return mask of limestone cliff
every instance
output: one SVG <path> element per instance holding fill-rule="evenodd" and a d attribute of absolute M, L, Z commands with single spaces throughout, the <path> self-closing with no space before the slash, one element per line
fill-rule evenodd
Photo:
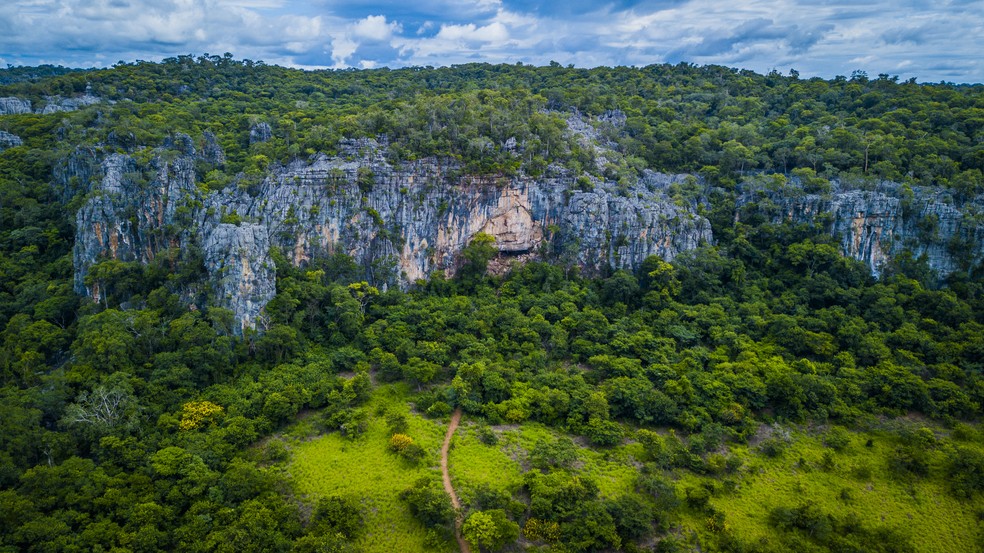
<path fill-rule="evenodd" d="M 646 172 L 633 186 L 595 179 L 579 182 L 562 168 L 551 167 L 543 177 L 481 177 L 466 175 L 456 164 L 432 158 L 392 166 L 384 157 L 385 147 L 371 140 L 342 141 L 336 158 L 323 155 L 269 168 L 264 175 L 243 176 L 220 191 L 209 191 L 199 184 L 195 166 L 219 166 L 226 160 L 213 135 L 206 133 L 197 143 L 186 135 L 171 136 L 151 162 L 143 166 L 126 154 L 101 155 L 95 149 L 79 149 L 55 168 L 66 199 L 85 192 L 87 199 L 78 212 L 74 255 L 77 291 L 98 300 L 103 292 L 85 277 L 92 265 L 106 259 L 147 263 L 166 250 L 200 251 L 207 275 L 208 302 L 232 309 L 242 329 L 255 326 L 276 290 L 273 247 L 295 266 L 330 253 L 346 253 L 365 271 L 365 278 L 380 286 L 406 286 L 439 270 L 452 275 L 460 264 L 460 251 L 479 233 L 491 234 L 501 255 L 492 267 L 508 267 L 510 259 L 546 259 L 579 266 L 586 274 L 601 274 L 614 269 L 636 269 L 650 254 L 668 259 L 712 240 L 709 222 L 678 196 L 671 200 L 670 191 L 689 177 Z M 807 194 L 795 183 L 774 188 L 753 184 L 755 179 L 741 186 L 735 214 L 762 213 L 774 221 L 818 222 L 841 240 L 843 254 L 864 261 L 876 275 L 891 257 L 908 250 L 916 256 L 925 255 L 930 267 L 943 276 L 984 258 L 984 225 L 977 214 L 984 198 L 957 204 L 945 191 L 886 183 L 865 191 L 837 185 L 826 194 Z"/>
<path fill-rule="evenodd" d="M 60 96 L 45 96 L 43 107 L 33 108 L 30 100 L 14 97 L 0 97 L 0 115 L 25 114 L 29 113 L 46 114 L 75 111 L 84 107 L 100 103 L 103 99 L 92 94 L 91 88 L 87 88 L 84 94 L 77 96 L 65 98 Z M 107 103 L 115 103 L 111 101 Z"/>
<path fill-rule="evenodd" d="M 0 130 L 0 152 L 7 148 L 18 146 L 22 145 L 24 143 L 20 137 L 5 131 Z"/>
<path fill-rule="evenodd" d="M 460 251 L 481 231 L 494 237 L 501 256 L 559 257 L 595 274 L 611 268 L 635 268 L 650 254 L 668 259 L 711 240 L 709 222 L 689 207 L 680 207 L 668 198 L 663 189 L 685 177 L 648 173 L 633 187 L 619 189 L 614 183 L 595 181 L 593 191 L 574 191 L 574 177 L 557 168 L 542 178 L 462 176 L 459 167 L 432 159 L 394 166 L 387 163 L 378 144 L 370 140 L 343 142 L 339 157 L 320 156 L 271 169 L 261 181 L 242 180 L 221 191 L 206 194 L 195 184 L 195 160 L 216 159 L 216 145 L 206 137 L 200 153 L 188 137 L 176 136 L 166 146 L 180 155 L 160 156 L 148 167 L 140 167 L 128 156 L 113 153 L 94 166 L 90 152 L 80 151 L 58 169 L 68 191 L 68 181 L 90 182 L 89 199 L 78 212 L 75 256 L 77 291 L 98 298 L 99 291 L 85 281 L 89 267 L 105 258 L 147 262 L 168 246 L 201 248 L 215 301 L 233 310 L 242 327 L 253 326 L 275 291 L 275 272 L 269 249 L 277 246 L 293 264 L 301 264 L 315 256 L 341 251 L 366 270 L 366 278 L 382 285 L 406 285 L 440 270 L 453 274 L 458 266 Z"/>
<path fill-rule="evenodd" d="M 0 100 L 0 115 L 32 113 L 32 109 L 31 102 L 29 101 L 14 97 L 2 97 Z"/>
<path fill-rule="evenodd" d="M 864 262 L 877 277 L 892 257 L 908 250 L 916 257 L 925 256 L 930 267 L 941 277 L 961 269 L 961 264 L 980 261 L 984 256 L 984 220 L 978 214 L 984 200 L 957 202 L 948 191 L 938 188 L 916 187 L 909 188 L 895 183 L 882 183 L 870 189 L 855 189 L 834 181 L 832 190 L 824 194 L 808 194 L 794 184 L 779 190 L 771 190 L 758 186 L 745 186 L 738 202 L 738 209 L 755 204 L 755 211 L 765 214 L 774 222 L 822 223 L 828 231 L 840 239 L 842 254 Z"/>

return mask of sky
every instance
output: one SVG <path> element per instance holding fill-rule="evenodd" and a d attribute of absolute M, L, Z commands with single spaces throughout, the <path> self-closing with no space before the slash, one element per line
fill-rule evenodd
<path fill-rule="evenodd" d="M 404 0 L 389 2 L 362 0 L 7 0 L 0 14 L 0 66 L 51 64 L 73 67 L 106 67 L 121 61 L 157 61 L 172 56 L 231 53 L 235 58 L 308 69 L 438 66 L 472 62 L 546 64 L 552 61 L 583 68 L 605 65 L 643 66 L 658 63 L 716 64 L 763 72 L 797 70 L 801 76 L 830 78 L 860 70 L 873 77 L 883 74 L 926 82 L 984 83 L 984 0 L 612 0 Z"/>

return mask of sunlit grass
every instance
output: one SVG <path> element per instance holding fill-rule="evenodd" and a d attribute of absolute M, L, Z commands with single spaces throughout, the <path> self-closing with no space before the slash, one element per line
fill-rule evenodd
<path fill-rule="evenodd" d="M 794 431 L 792 444 L 779 458 L 769 458 L 746 446 L 733 446 L 730 451 L 746 461 L 737 474 L 712 478 L 681 470 L 673 473 L 680 489 L 713 481 L 716 490 L 709 504 L 725 515 L 725 526 L 744 543 L 779 543 L 779 535 L 767 520 L 774 507 L 795 507 L 808 502 L 839 519 L 856 518 L 867 528 L 886 527 L 899 531 L 919 552 L 934 553 L 974 550 L 978 523 L 977 514 L 984 506 L 955 499 L 945 490 L 945 475 L 903 479 L 887 469 L 898 439 L 883 433 L 852 434 L 852 443 L 840 453 L 827 449 L 816 435 Z M 366 552 L 424 552 L 426 531 L 411 515 L 397 495 L 422 476 L 439 479 L 439 450 L 448 421 L 426 419 L 408 412 L 409 389 L 404 384 L 378 387 L 368 407 L 373 416 L 366 434 L 354 441 L 335 433 L 308 440 L 312 419 L 300 422 L 287 433 L 293 456 L 289 469 L 299 494 L 307 500 L 333 494 L 355 497 L 366 507 L 368 531 L 358 544 Z M 524 471 L 529 469 L 528 454 L 539 440 L 554 441 L 564 434 L 535 422 L 494 428 L 499 442 L 491 446 L 479 440 L 476 422 L 466 416 L 454 439 L 449 458 L 453 483 L 464 505 L 468 505 L 479 487 L 486 486 L 515 494 L 521 490 Z M 639 443 L 607 449 L 591 449 L 576 438 L 578 459 L 572 470 L 597 482 L 602 497 L 617 497 L 633 490 L 643 452 Z M 386 450 L 389 436 L 383 413 L 397 409 L 409 414 L 409 435 L 426 450 L 426 458 L 414 466 Z M 709 532 L 707 515 L 684 508 L 679 520 L 684 534 Z M 828 451 L 834 461 L 824 468 L 823 456 Z M 444 551 L 453 551 L 454 543 L 446 542 Z M 864 445 L 872 437 L 872 446 Z"/>
<path fill-rule="evenodd" d="M 453 441 L 449 456 L 449 469 L 453 484 L 463 504 L 467 505 L 473 498 L 474 488 L 482 486 L 505 491 L 511 495 L 522 487 L 522 477 L 520 464 L 497 445 L 488 445 L 481 442 L 476 435 L 473 425 L 462 424 Z"/>
<path fill-rule="evenodd" d="M 408 411 L 405 388 L 384 385 L 375 391 L 368 407 L 373 414 L 366 434 L 353 440 L 334 433 L 292 444 L 292 459 L 289 470 L 298 493 L 313 501 L 320 497 L 335 495 L 353 497 L 360 501 L 367 516 L 366 533 L 357 545 L 365 552 L 418 552 L 431 551 L 424 546 L 425 528 L 414 519 L 398 495 L 420 477 L 440 478 L 438 460 L 444 426 L 441 421 L 432 421 L 410 414 L 408 434 L 425 449 L 427 456 L 415 466 L 387 450 L 389 434 L 382 412 L 393 409 Z"/>
<path fill-rule="evenodd" d="M 974 541 L 978 524 L 976 511 L 984 506 L 957 500 L 947 492 L 939 478 L 912 478 L 901 480 L 887 469 L 889 456 L 893 455 L 895 444 L 889 437 L 881 435 L 856 435 L 852 445 L 843 452 L 833 452 L 833 467 L 826 471 L 822 467 L 822 457 L 827 450 L 816 437 L 797 433 L 794 442 L 780 458 L 770 459 L 760 455 L 750 456 L 744 448 L 735 451 L 748 460 L 748 465 L 736 480 L 737 488 L 728 492 L 724 486 L 710 502 L 717 510 L 724 513 L 727 527 L 744 542 L 775 542 L 776 532 L 768 523 L 769 512 L 776 507 L 794 507 L 809 503 L 840 520 L 851 518 L 858 520 L 867 528 L 888 527 L 900 533 L 920 552 L 939 553 L 976 550 Z M 685 517 L 685 526 L 700 532 L 705 518 L 697 513 Z M 693 476 L 681 478 L 680 485 L 697 485 L 701 479 Z M 865 447 L 863 438 L 874 436 L 872 446 Z"/>

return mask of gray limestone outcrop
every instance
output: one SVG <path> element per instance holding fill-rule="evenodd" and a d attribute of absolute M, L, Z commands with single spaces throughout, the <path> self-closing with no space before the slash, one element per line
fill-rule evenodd
<path fill-rule="evenodd" d="M 87 106 L 96 104 L 102 102 L 101 98 L 87 93 L 81 96 L 68 98 L 64 98 L 59 96 L 49 96 L 45 97 L 46 104 L 39 112 L 42 114 L 46 114 L 75 111 Z"/>
<path fill-rule="evenodd" d="M 206 225 L 202 234 L 202 247 L 206 269 L 211 276 L 211 284 L 220 305 L 231 309 L 240 325 L 239 330 L 254 326 L 260 318 L 263 307 L 273 298 L 276 292 L 275 277 L 275 265 L 270 256 L 270 240 L 268 228 L 262 225 L 246 223 L 240 225 L 219 223 Z"/>
<path fill-rule="evenodd" d="M 664 188 L 686 177 L 649 173 L 628 189 L 609 182 L 595 182 L 592 192 L 574 190 L 574 177 L 558 170 L 543 178 L 460 176 L 460 167 L 433 158 L 391 167 L 385 160 L 381 146 L 372 140 L 342 141 L 339 157 L 321 156 L 273 168 L 261 181 L 242 180 L 223 190 L 206 194 L 196 185 L 195 160 L 216 156 L 209 146 L 197 152 L 188 137 L 174 135 L 165 146 L 181 155 L 159 156 L 150 167 L 140 167 L 128 156 L 112 153 L 93 169 L 86 151 L 79 151 L 60 171 L 75 182 L 88 181 L 90 198 L 78 212 L 75 253 L 76 290 L 97 299 L 100 291 L 85 280 L 89 267 L 103 259 L 148 262 L 166 248 L 201 248 L 215 302 L 232 310 L 243 328 L 254 326 L 275 291 L 275 268 L 269 254 L 276 246 L 292 264 L 300 265 L 317 256 L 339 252 L 349 255 L 365 270 L 366 278 L 382 285 L 407 285 L 440 269 L 452 275 L 459 266 L 461 250 L 479 233 L 491 234 L 502 257 L 561 258 L 593 275 L 610 269 L 638 267 L 649 254 L 669 258 L 711 240 L 710 224 L 690 207 L 681 207 L 668 198 Z"/>
<path fill-rule="evenodd" d="M 22 139 L 19 136 L 0 130 L 0 152 L 7 148 L 23 145 Z"/>
<path fill-rule="evenodd" d="M 268 123 L 264 122 L 260 122 L 251 127 L 249 133 L 249 140 L 250 144 L 260 143 L 269 141 L 272 137 L 272 129 Z"/>
<path fill-rule="evenodd" d="M 960 264 L 984 260 L 984 220 L 979 215 L 984 198 L 957 203 L 950 193 L 940 188 L 918 187 L 908 188 L 895 183 L 882 183 L 872 189 L 852 189 L 835 182 L 832 190 L 824 194 L 807 194 L 794 183 L 781 190 L 768 190 L 761 187 L 745 187 L 738 201 L 739 210 L 753 204 L 773 222 L 822 223 L 829 232 L 840 239 L 842 254 L 864 262 L 877 277 L 892 258 L 906 251 L 918 258 L 925 255 L 929 267 L 942 277 L 963 268 Z"/>
<path fill-rule="evenodd" d="M 652 254 L 667 260 L 712 241 L 710 222 L 697 212 L 701 198 L 683 199 L 680 189 L 696 190 L 694 177 L 645 172 L 633 185 L 579 177 L 553 165 L 541 177 L 467 176 L 455 162 L 433 158 L 393 165 L 385 159 L 385 145 L 369 139 L 341 140 L 336 157 L 323 155 L 270 167 L 265 174 L 241 175 L 221 191 L 207 191 L 195 170 L 222 165 L 225 157 L 213 135 L 205 134 L 199 142 L 183 134 L 168 136 L 157 157 L 142 166 L 127 155 L 116 153 L 102 157 L 92 149 L 78 149 L 55 168 L 55 179 L 64 187 L 66 199 L 83 192 L 88 198 L 77 214 L 77 233 L 74 254 L 76 291 L 98 300 L 104 292 L 86 275 L 94 264 L 107 259 L 148 263 L 166 251 L 199 251 L 208 275 L 206 288 L 212 303 L 232 310 L 241 330 L 262 325 L 264 307 L 276 294 L 274 248 L 296 267 L 321 256 L 343 252 L 364 270 L 365 278 L 380 286 L 407 286 L 440 270 L 451 276 L 460 267 L 462 250 L 481 232 L 491 236 L 500 254 L 493 267 L 508 267 L 510 260 L 546 259 L 580 267 L 585 274 L 596 275 L 617 269 L 636 269 Z M 770 187 L 752 180 L 741 186 L 735 218 L 748 213 L 761 213 L 773 221 L 822 223 L 829 232 L 841 238 L 842 254 L 864 261 L 877 275 L 889 259 L 904 251 L 926 256 L 930 268 L 945 275 L 984 258 L 984 227 L 978 214 L 984 198 L 957 204 L 945 191 L 886 183 L 865 191 L 837 185 L 826 194 L 808 194 L 796 183 Z"/>
<path fill-rule="evenodd" d="M 52 113 L 76 111 L 85 107 L 103 102 L 103 99 L 91 93 L 91 89 L 87 88 L 86 92 L 79 96 L 66 98 L 59 96 L 44 96 L 44 106 L 33 110 L 31 101 L 15 97 L 6 97 L 0 98 L 0 115 L 8 115 L 33 113 L 46 115 Z"/>
<path fill-rule="evenodd" d="M 14 97 L 2 97 L 0 100 L 0 115 L 22 114 L 27 113 L 32 113 L 32 109 L 30 101 Z"/>

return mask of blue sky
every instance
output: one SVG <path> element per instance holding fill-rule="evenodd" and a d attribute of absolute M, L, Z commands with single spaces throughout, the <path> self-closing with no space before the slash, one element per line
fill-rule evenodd
<path fill-rule="evenodd" d="M 871 2 L 838 0 L 618 0 L 610 2 L 583 0 L 404 0 L 399 2 L 318 0 L 299 2 L 283 0 L 7 0 L 0 14 L 0 66 L 50 63 L 76 67 L 109 66 L 120 60 L 156 60 L 182 54 L 225 54 L 282 65 L 310 68 L 436 66 L 475 61 L 542 64 L 552 61 L 583 67 L 687 62 L 747 68 L 760 72 L 798 70 L 802 76 L 848 76 L 855 70 L 917 78 L 920 82 L 984 82 L 984 3 L 980 0 L 875 0 Z"/>

